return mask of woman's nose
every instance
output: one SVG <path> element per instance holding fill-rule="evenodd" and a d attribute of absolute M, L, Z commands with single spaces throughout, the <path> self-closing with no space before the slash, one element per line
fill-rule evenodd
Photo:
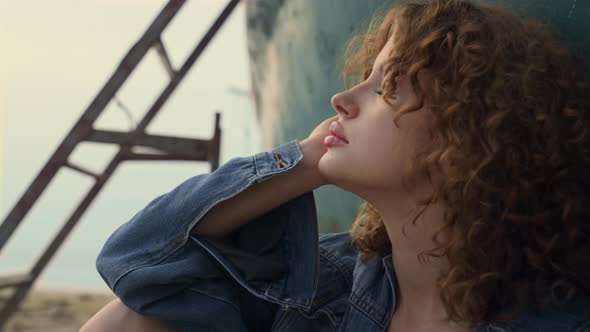
<path fill-rule="evenodd" d="M 344 91 L 334 95 L 331 99 L 331 103 L 335 111 L 345 118 L 350 118 L 355 116 L 357 112 L 358 108 L 356 104 L 352 99 L 350 95 L 348 95 L 348 91 Z"/>

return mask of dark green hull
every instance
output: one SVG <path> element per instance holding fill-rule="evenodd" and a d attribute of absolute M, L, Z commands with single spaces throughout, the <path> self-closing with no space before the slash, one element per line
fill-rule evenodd
<path fill-rule="evenodd" d="M 374 12 L 380 8 L 386 8 L 397 0 L 249 0 L 247 4 L 248 42 L 253 87 L 256 103 L 258 119 L 262 129 L 265 147 L 269 148 L 293 139 L 303 140 L 320 121 L 336 114 L 330 104 L 330 97 L 345 88 L 340 75 L 342 66 L 339 61 L 346 41 L 352 34 L 363 29 Z M 540 18 L 556 27 L 566 41 L 588 60 L 590 53 L 590 0 L 567 1 L 553 0 L 499 0 L 491 2 Z M 321 232 L 345 231 L 354 219 L 361 201 L 357 196 L 333 186 L 324 186 L 316 191 L 317 206 Z"/>

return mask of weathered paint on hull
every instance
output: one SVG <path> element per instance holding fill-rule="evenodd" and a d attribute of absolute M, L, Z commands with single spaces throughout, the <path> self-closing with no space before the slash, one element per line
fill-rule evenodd
<path fill-rule="evenodd" d="M 361 31 L 375 11 L 397 2 L 396 0 L 247 0 L 248 44 L 252 78 L 252 86 L 255 97 L 258 119 L 262 129 L 265 148 L 270 148 L 293 139 L 303 140 L 320 121 L 336 114 L 330 105 L 330 97 L 345 88 L 340 74 L 342 65 L 339 59 L 344 50 L 345 43 L 352 33 Z M 547 0 L 497 0 L 487 2 L 498 4 L 540 18 L 556 27 L 570 44 L 590 62 L 590 1 L 582 0 L 567 1 Z M 345 231 L 354 219 L 361 201 L 357 196 L 333 186 L 325 186 L 315 191 L 321 232 Z"/>

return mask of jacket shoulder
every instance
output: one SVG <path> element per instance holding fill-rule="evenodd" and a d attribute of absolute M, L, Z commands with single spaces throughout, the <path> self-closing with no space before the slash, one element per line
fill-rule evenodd
<path fill-rule="evenodd" d="M 338 233 L 327 233 L 319 234 L 319 247 L 320 263 L 322 271 L 322 275 L 326 274 L 326 269 L 329 274 L 337 274 L 346 282 L 346 286 L 350 289 L 352 285 L 352 276 L 358 254 L 357 250 L 352 246 L 351 237 L 349 232 L 340 232 Z"/>
<path fill-rule="evenodd" d="M 319 275 L 318 282 L 312 305 L 308 311 L 301 313 L 308 318 L 314 318 L 320 313 L 327 314 L 332 322 L 337 322 L 341 320 L 348 306 L 348 297 L 352 288 L 352 275 L 356 261 L 356 251 L 352 248 L 350 236 L 347 232 L 339 233 L 323 233 L 318 235 L 319 255 Z"/>
<path fill-rule="evenodd" d="M 553 304 L 545 306 L 541 310 L 527 313 L 510 325 L 509 331 L 520 332 L 536 331 L 543 332 L 563 331 L 564 332 L 590 332 L 590 301 L 586 300 L 577 300 L 561 304 Z"/>

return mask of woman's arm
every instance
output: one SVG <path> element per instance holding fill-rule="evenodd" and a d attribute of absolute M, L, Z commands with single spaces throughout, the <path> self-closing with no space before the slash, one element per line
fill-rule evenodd
<path fill-rule="evenodd" d="M 178 332 L 176 329 L 156 319 L 143 316 L 133 311 L 123 304 L 119 299 L 115 299 L 107 304 L 88 321 L 82 327 L 78 332 L 103 332 L 107 331 L 112 332 Z"/>
<path fill-rule="evenodd" d="M 259 217 L 290 200 L 315 189 L 324 184 L 317 171 L 317 163 L 314 159 L 313 147 L 309 147 L 309 141 L 305 140 L 298 143 L 303 155 L 303 160 L 289 172 L 275 176 L 264 182 L 256 183 L 237 195 L 218 204 L 212 208 L 192 230 L 192 234 L 216 239 L 223 238 L 230 234 L 242 225 Z"/>
<path fill-rule="evenodd" d="M 307 306 L 315 291 L 318 266 L 316 213 L 312 190 L 325 183 L 317 171 L 317 163 L 324 151 L 323 140 L 329 125 L 329 118 L 313 131 L 309 138 L 301 142 L 291 141 L 272 150 L 247 157 L 234 158 L 211 173 L 199 175 L 188 179 L 169 192 L 154 199 L 109 237 L 96 260 L 96 266 L 101 276 L 125 306 L 141 315 L 156 318 L 188 331 L 193 330 L 221 328 L 236 331 L 247 330 L 257 319 L 272 324 L 272 313 L 277 305 L 286 303 L 297 306 Z M 255 317 L 242 317 L 240 308 L 246 302 L 260 313 Z M 222 242 L 216 240 L 235 234 L 235 241 Z M 210 318 L 224 316 L 223 320 Z"/>

